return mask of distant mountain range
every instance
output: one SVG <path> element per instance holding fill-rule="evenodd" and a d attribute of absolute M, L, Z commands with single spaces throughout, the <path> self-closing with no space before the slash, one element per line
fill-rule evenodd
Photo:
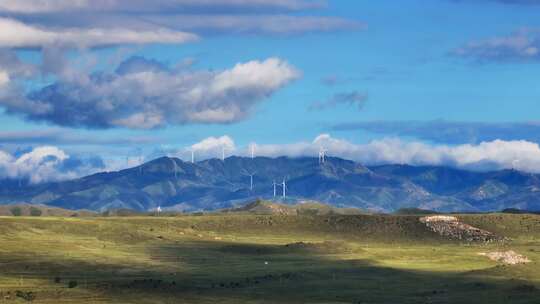
<path fill-rule="evenodd" d="M 454 211 L 495 211 L 511 208 L 534 211 L 540 211 L 540 175 L 525 173 L 513 170 L 482 173 L 442 167 L 416 167 L 405 165 L 390 165 L 367 167 L 352 161 L 331 157 L 320 165 L 317 158 L 304 158 L 230 157 L 224 160 L 213 159 L 192 163 L 175 158 L 162 157 L 136 167 L 116 172 L 104 172 L 73 180 L 35 185 L 24 185 L 12 180 L 0 181 L 0 204 L 25 203 L 42 204 L 70 209 L 87 209 L 97 211 L 122 208 L 138 210 L 150 210 L 159 206 L 166 210 L 187 211 L 213 210 L 236 207 L 259 198 L 287 203 L 292 203 L 306 200 L 323 202 L 338 207 L 354 207 L 369 211 L 390 212 L 404 208 L 419 208 L 445 212 Z M 278 197 L 273 198 L 273 180 L 280 184 L 285 177 L 287 181 L 286 199 L 281 199 L 281 187 L 277 187 Z M 253 174 L 253 190 L 250 190 L 250 174 Z"/>

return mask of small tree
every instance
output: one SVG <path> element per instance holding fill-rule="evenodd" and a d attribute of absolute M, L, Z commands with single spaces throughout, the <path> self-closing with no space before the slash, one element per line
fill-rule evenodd
<path fill-rule="evenodd" d="M 14 207 L 10 209 L 11 212 L 13 216 L 20 216 L 22 215 L 22 211 L 20 207 Z"/>
<path fill-rule="evenodd" d="M 38 216 L 38 217 L 42 215 L 42 210 L 39 209 L 34 207 L 31 207 L 30 210 L 30 215 L 33 216 Z"/>

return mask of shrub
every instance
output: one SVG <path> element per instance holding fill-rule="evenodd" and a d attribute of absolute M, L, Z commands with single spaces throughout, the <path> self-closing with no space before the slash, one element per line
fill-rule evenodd
<path fill-rule="evenodd" d="M 27 301 L 33 301 L 35 298 L 36 297 L 34 293 L 32 292 L 26 292 L 18 290 L 16 292 L 16 296 L 23 299 Z"/>
<path fill-rule="evenodd" d="M 30 210 L 30 215 L 33 216 L 40 216 L 42 215 L 42 211 L 40 209 L 33 207 L 31 207 Z"/>
<path fill-rule="evenodd" d="M 20 207 L 14 207 L 10 209 L 11 212 L 13 216 L 20 216 L 22 215 L 22 211 Z"/>
<path fill-rule="evenodd" d="M 73 280 L 71 281 L 69 281 L 68 286 L 68 288 L 73 288 L 77 287 L 78 284 L 77 281 Z"/>
<path fill-rule="evenodd" d="M 317 209 L 301 209 L 297 210 L 297 215 L 310 216 L 317 216 L 319 214 L 319 210 Z"/>

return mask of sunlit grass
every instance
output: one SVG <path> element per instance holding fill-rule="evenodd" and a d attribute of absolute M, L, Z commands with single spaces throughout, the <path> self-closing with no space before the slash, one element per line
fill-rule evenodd
<path fill-rule="evenodd" d="M 14 301 L 25 301 L 14 295 L 17 290 L 34 293 L 36 303 L 342 303 L 506 303 L 529 303 L 540 296 L 537 290 L 527 290 L 532 286 L 540 287 L 540 243 L 538 238 L 540 226 L 538 217 L 523 215 L 477 215 L 463 217 L 470 223 L 512 237 L 514 241 L 504 244 L 469 244 L 441 239 L 423 228 L 414 217 L 344 216 L 320 217 L 233 215 L 211 216 L 87 218 L 0 218 L 0 293 Z M 503 266 L 477 254 L 481 252 L 510 249 L 526 255 L 534 262 L 526 265 Z M 69 286 L 70 282 L 76 282 L 76 286 Z"/>

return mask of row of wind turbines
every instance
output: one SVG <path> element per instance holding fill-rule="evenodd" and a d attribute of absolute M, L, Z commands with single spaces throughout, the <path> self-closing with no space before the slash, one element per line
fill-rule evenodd
<path fill-rule="evenodd" d="M 273 197 L 278 197 L 277 188 L 281 186 L 281 194 L 282 198 L 286 198 L 287 190 L 287 183 L 286 178 L 283 178 L 282 183 L 277 183 L 274 179 L 273 184 Z M 321 146 L 318 155 L 318 160 L 319 164 L 325 164 L 328 150 L 322 147 Z M 254 177 L 257 173 L 257 171 L 248 172 L 250 171 L 244 171 L 243 175 L 250 178 L 250 186 L 249 188 L 251 192 L 254 188 Z M 250 145 L 250 153 L 251 159 L 255 159 L 255 145 Z M 221 160 L 225 162 L 226 154 L 226 149 L 223 145 L 221 152 Z M 195 152 L 193 148 L 191 151 L 191 162 L 195 164 Z M 175 179 L 177 175 L 176 173 L 177 165 L 173 160 L 175 171 Z"/>
<path fill-rule="evenodd" d="M 288 187 L 287 186 L 287 179 L 284 177 L 281 183 L 278 183 L 274 180 L 272 184 L 273 186 L 273 196 L 274 198 L 278 197 L 278 187 L 281 187 L 281 197 L 286 200 Z M 328 150 L 322 147 L 321 147 L 318 154 L 318 163 L 321 165 L 325 163 Z M 250 179 L 250 191 L 253 191 L 254 187 L 254 177 L 257 173 L 257 171 L 253 171 L 251 172 L 245 171 L 244 176 L 248 176 Z M 178 167 L 177 163 L 171 159 L 173 164 L 174 172 L 174 176 L 177 180 L 177 175 Z M 251 159 L 255 159 L 255 145 L 250 145 Z M 191 151 L 191 163 L 195 164 L 195 152 L 193 148 Z M 225 148 L 223 145 L 222 149 L 221 160 L 225 162 Z M 160 205 L 155 209 L 158 215 L 163 211 Z"/>

